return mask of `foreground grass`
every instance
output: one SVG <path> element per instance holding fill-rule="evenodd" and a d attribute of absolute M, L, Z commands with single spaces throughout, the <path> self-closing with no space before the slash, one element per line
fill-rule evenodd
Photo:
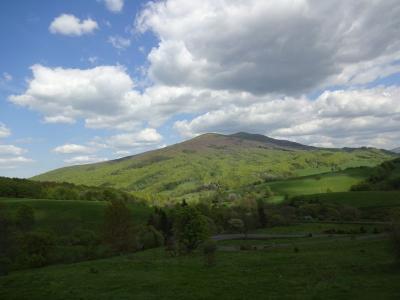
<path fill-rule="evenodd" d="M 76 264 L 53 266 L 35 270 L 16 272 L 0 279 L 0 299 L 171 299 L 400 299 L 400 270 L 394 263 L 387 241 L 359 241 L 355 240 L 308 245 L 304 245 L 298 253 L 293 252 L 293 248 L 255 251 L 218 252 L 216 267 L 204 267 L 203 258 L 200 254 L 183 257 L 173 258 L 167 257 L 161 248 L 130 255 Z"/>

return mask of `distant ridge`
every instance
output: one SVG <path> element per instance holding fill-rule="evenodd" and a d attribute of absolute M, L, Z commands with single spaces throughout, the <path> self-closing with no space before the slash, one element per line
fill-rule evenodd
<path fill-rule="evenodd" d="M 259 134 L 254 134 L 243 132 L 239 132 L 228 136 L 241 139 L 257 141 L 265 144 L 271 147 L 276 148 L 290 149 L 297 150 L 313 150 L 318 148 L 310 146 L 309 146 L 294 142 L 286 140 L 282 140 L 271 138 L 270 137 Z"/>
<path fill-rule="evenodd" d="M 391 152 L 392 152 L 400 154 L 400 147 L 398 147 L 396 148 L 391 150 Z"/>

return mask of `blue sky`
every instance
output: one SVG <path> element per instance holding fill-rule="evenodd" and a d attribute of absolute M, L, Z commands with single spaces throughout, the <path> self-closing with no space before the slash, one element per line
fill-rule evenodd
<path fill-rule="evenodd" d="M 400 5 L 397 1 L 347 1 L 337 0 L 332 3 L 316 3 L 307 0 L 285 1 L 206 1 L 170 0 L 153 2 L 127 0 L 45 1 L 22 0 L 0 2 L 0 36 L 2 40 L 0 60 L 0 176 L 29 177 L 51 169 L 74 164 L 102 161 L 161 147 L 207 132 L 231 133 L 243 130 L 318 146 L 337 147 L 364 145 L 389 149 L 400 146 L 400 99 L 400 42 L 398 38 Z"/>

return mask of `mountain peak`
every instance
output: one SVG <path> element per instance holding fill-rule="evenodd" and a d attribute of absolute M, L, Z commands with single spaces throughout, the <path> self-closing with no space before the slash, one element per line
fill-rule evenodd
<path fill-rule="evenodd" d="M 272 148 L 278 148 L 290 150 L 312 150 L 317 148 L 310 146 L 286 140 L 282 140 L 276 139 L 260 134 L 256 134 L 244 132 L 239 132 L 234 134 L 229 135 L 230 137 L 237 138 L 244 140 L 254 141 L 262 143 Z"/>
<path fill-rule="evenodd" d="M 389 151 L 400 154 L 400 147 L 396 147 L 398 148 L 395 148 Z"/>

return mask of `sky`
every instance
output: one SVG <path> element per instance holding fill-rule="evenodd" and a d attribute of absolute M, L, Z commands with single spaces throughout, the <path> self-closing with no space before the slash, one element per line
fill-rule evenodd
<path fill-rule="evenodd" d="M 58 167 L 104 161 L 163 147 L 208 132 L 227 134 L 245 131 L 322 147 L 352 147 L 367 146 L 388 149 L 400 147 L 400 2 L 396 0 L 336 0 L 332 1 L 302 0 L 175 0 L 153 1 L 125 0 L 3 0 L 0 6 L 0 176 L 29 177 Z"/>

